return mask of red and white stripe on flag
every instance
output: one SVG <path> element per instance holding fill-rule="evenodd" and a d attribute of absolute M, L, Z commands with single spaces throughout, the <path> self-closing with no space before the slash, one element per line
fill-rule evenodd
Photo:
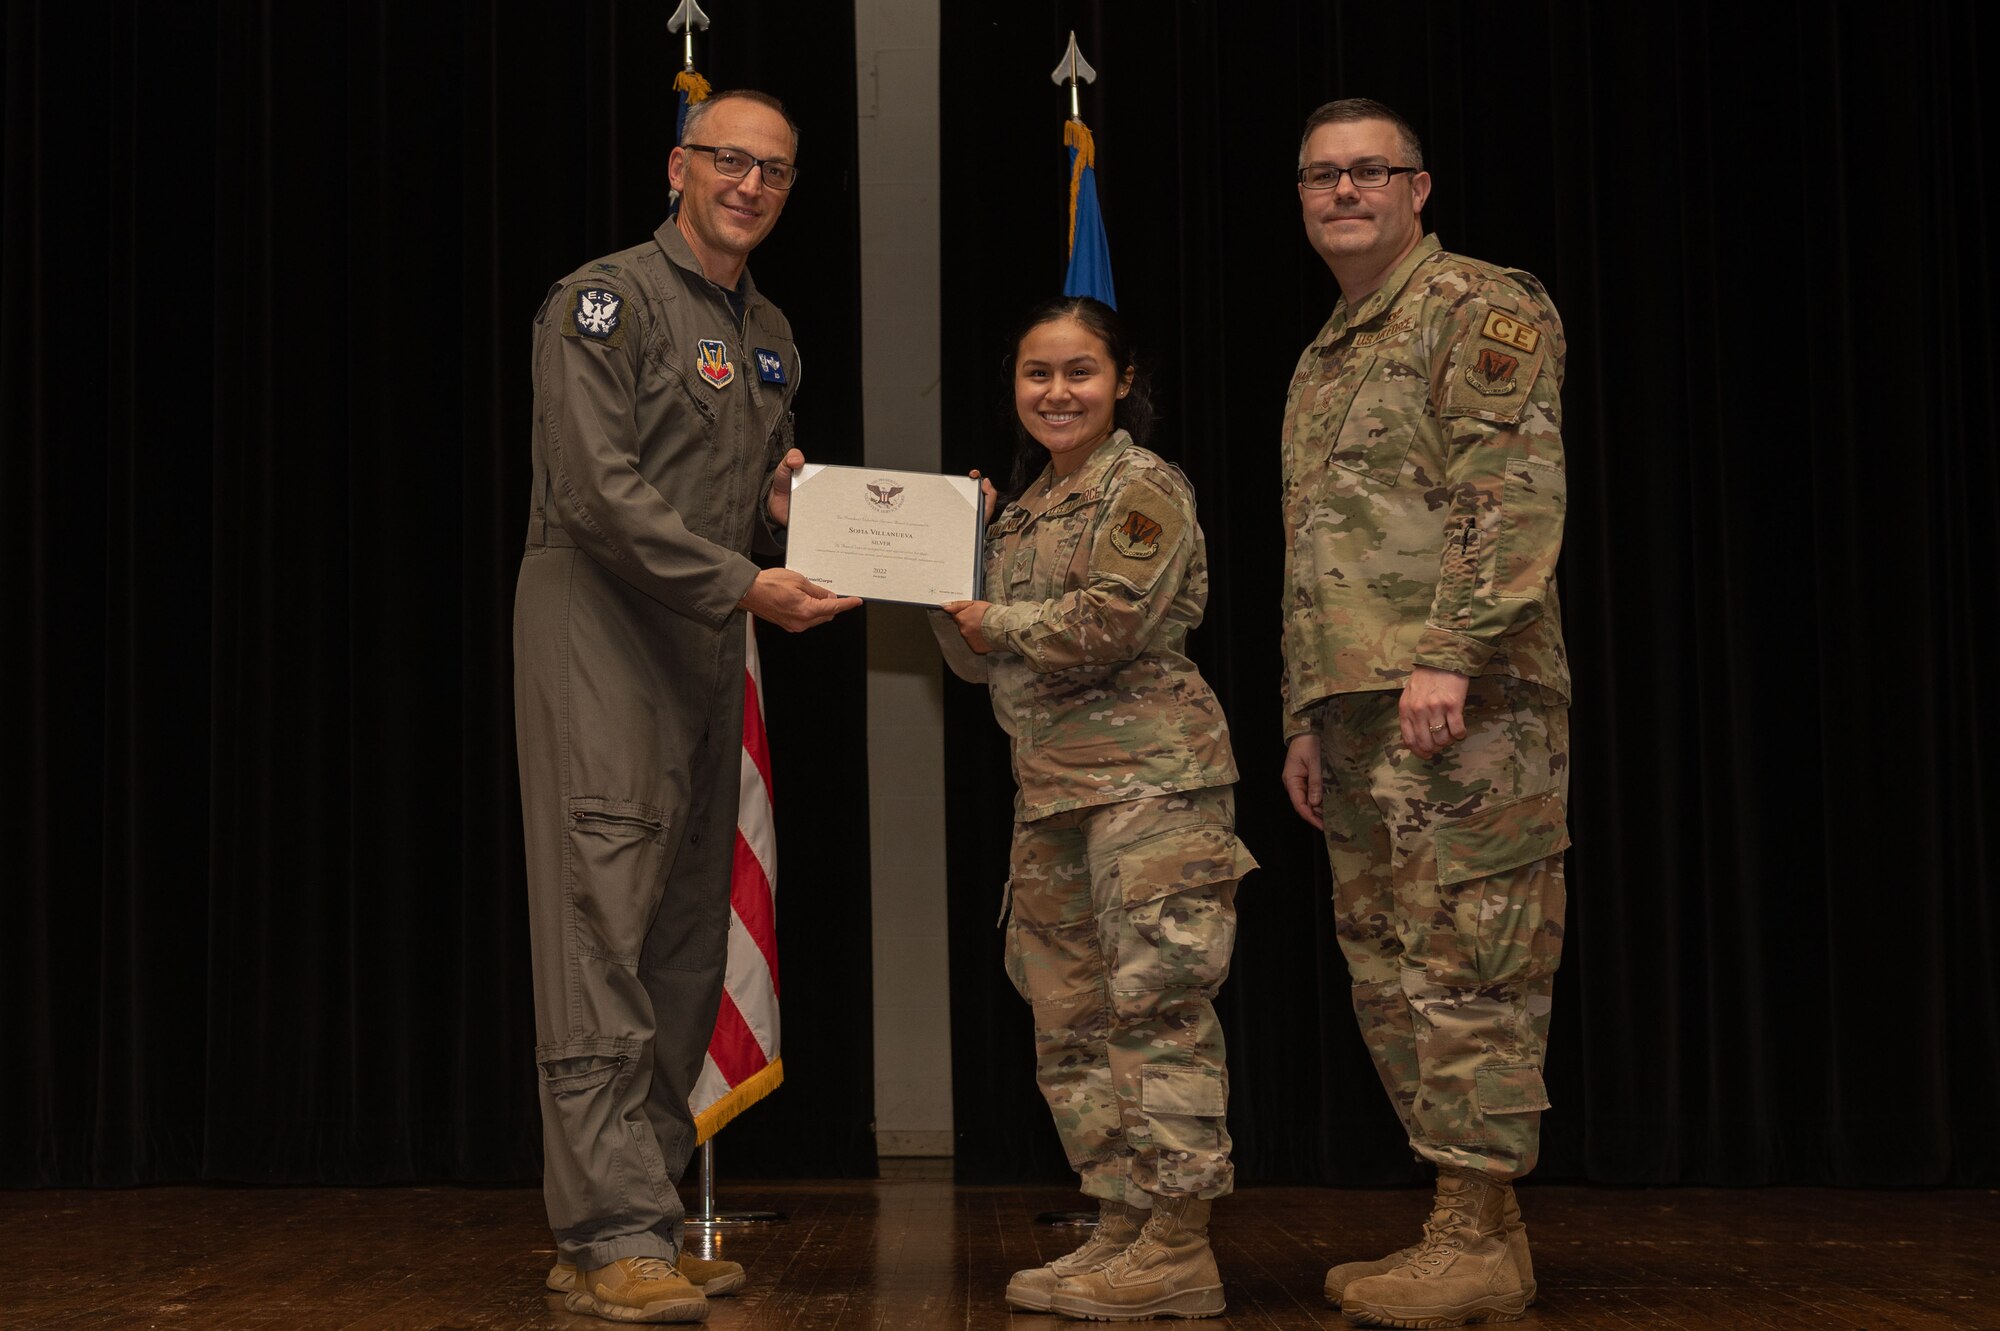
<path fill-rule="evenodd" d="M 745 616 L 748 638 L 739 809 L 731 885 L 731 909 L 724 991 L 704 1065 L 690 1099 L 699 1142 L 708 1140 L 735 1116 L 781 1084 L 778 958 L 775 925 L 776 853 L 768 742 L 765 730 L 760 666 L 753 618 Z"/>

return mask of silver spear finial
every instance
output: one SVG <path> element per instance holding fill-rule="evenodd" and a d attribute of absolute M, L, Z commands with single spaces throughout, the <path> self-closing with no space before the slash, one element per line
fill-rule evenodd
<path fill-rule="evenodd" d="M 709 17 L 695 0 L 682 0 L 666 24 L 671 32 L 684 33 L 684 68 L 690 71 L 694 69 L 693 37 L 696 29 L 707 30 L 710 25 Z"/>
<path fill-rule="evenodd" d="M 1078 93 L 1079 80 L 1083 82 L 1094 82 L 1097 76 L 1095 69 L 1084 59 L 1079 50 L 1073 29 L 1069 35 L 1067 49 L 1051 77 L 1053 82 L 1060 86 L 1067 83 L 1070 91 L 1072 120 L 1080 119 L 1080 105 Z"/>

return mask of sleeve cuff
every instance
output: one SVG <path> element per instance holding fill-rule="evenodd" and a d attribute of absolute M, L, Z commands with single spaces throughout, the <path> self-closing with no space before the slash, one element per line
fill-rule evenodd
<path fill-rule="evenodd" d="M 1472 637 L 1427 625 L 1417 642 L 1414 657 L 1414 664 L 1449 671 L 1470 677 L 1480 673 L 1496 652 L 1493 646 Z"/>

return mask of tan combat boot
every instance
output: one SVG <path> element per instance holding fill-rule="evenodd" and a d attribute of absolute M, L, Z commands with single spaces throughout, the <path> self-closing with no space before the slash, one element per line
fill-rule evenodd
<path fill-rule="evenodd" d="M 676 1263 L 676 1269 L 708 1298 L 721 1297 L 734 1293 L 746 1283 L 746 1273 L 741 1265 L 733 1261 L 700 1259 L 684 1251 Z M 545 1287 L 557 1293 L 566 1293 L 574 1287 L 577 1273 L 575 1266 L 559 1259 L 551 1268 L 545 1280 Z"/>
<path fill-rule="evenodd" d="M 1440 1172 L 1432 1215 L 1426 1223 L 1424 1240 L 1406 1262 L 1392 1271 L 1355 1280 L 1343 1291 L 1342 1313 L 1358 1324 L 1410 1328 L 1453 1327 L 1469 1322 L 1516 1320 L 1523 1315 L 1532 1296 L 1532 1283 L 1516 1263 L 1505 1222 L 1508 1186 L 1474 1174 Z"/>
<path fill-rule="evenodd" d="M 1133 1243 L 1097 1270 L 1065 1278 L 1055 1286 L 1049 1309 L 1064 1316 L 1090 1320 L 1125 1321 L 1168 1316 L 1196 1318 L 1217 1316 L 1225 1310 L 1224 1294 L 1207 1233 L 1211 1202 L 1187 1196 L 1155 1197 L 1151 1215 Z"/>
<path fill-rule="evenodd" d="M 1379 1259 L 1347 1262 L 1330 1268 L 1326 1275 L 1323 1290 L 1326 1301 L 1335 1308 L 1341 1306 L 1345 1289 L 1356 1280 L 1393 1271 L 1414 1256 L 1422 1245 L 1421 1241 Z M 1524 1225 L 1514 1189 L 1510 1183 L 1505 1188 L 1504 1220 L 1509 1249 L 1530 1304 L 1534 1301 L 1536 1288 Z"/>
<path fill-rule="evenodd" d="M 651 1323 L 680 1323 L 705 1321 L 709 1307 L 702 1292 L 663 1257 L 626 1257 L 601 1268 L 579 1272 L 572 1289 L 565 1295 L 565 1306 L 570 1312 L 590 1314 L 608 1320 Z"/>
<path fill-rule="evenodd" d="M 1100 1199 L 1098 1224 L 1083 1244 L 1073 1252 L 1046 1265 L 1016 1272 L 1007 1284 L 1006 1297 L 1010 1307 L 1023 1311 L 1044 1312 L 1050 1310 L 1050 1300 L 1057 1283 L 1066 1277 L 1096 1270 L 1111 1260 L 1137 1238 L 1148 1212 L 1113 1201 Z"/>

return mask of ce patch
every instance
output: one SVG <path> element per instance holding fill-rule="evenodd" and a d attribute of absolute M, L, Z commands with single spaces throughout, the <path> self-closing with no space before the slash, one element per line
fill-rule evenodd
<path fill-rule="evenodd" d="M 786 382 L 786 375 L 783 361 L 779 354 L 766 348 L 758 347 L 754 349 L 760 381 L 783 386 Z"/>
<path fill-rule="evenodd" d="M 624 330 L 623 317 L 625 298 L 622 293 L 603 287 L 577 287 L 566 306 L 561 332 L 565 336 L 596 341 L 615 347 L 622 344 Z"/>

